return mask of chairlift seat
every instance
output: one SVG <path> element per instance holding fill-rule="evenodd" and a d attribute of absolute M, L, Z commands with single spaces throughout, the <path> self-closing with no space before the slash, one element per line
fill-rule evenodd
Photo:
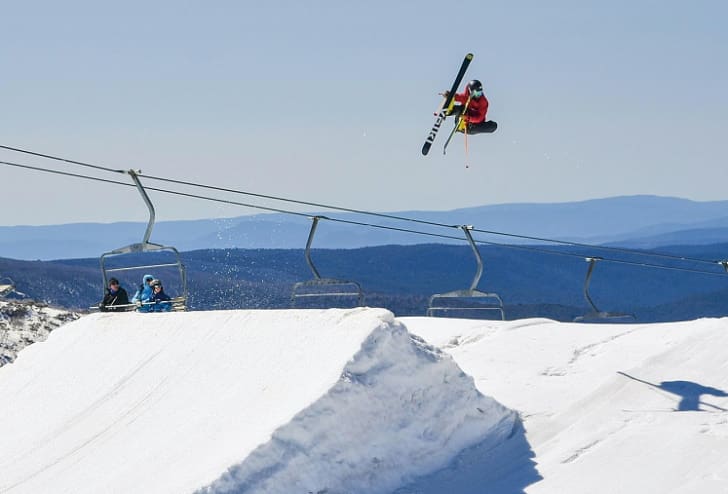
<path fill-rule="evenodd" d="M 486 312 L 491 311 L 499 313 L 500 319 L 505 321 L 505 313 L 502 300 L 498 294 L 494 293 L 488 293 L 477 290 L 466 289 L 464 290 L 457 290 L 440 294 L 435 294 L 430 297 L 426 315 L 431 317 L 436 315 L 437 312 L 460 311 L 476 311 Z M 449 305 L 445 302 L 449 300 L 457 303 L 457 305 Z"/>
<path fill-rule="evenodd" d="M 327 298 L 342 297 L 355 299 L 357 307 L 363 305 L 364 295 L 360 285 L 357 282 L 330 278 L 316 278 L 314 279 L 295 283 L 292 290 L 291 301 L 294 306 L 297 299 Z"/>
<path fill-rule="evenodd" d="M 580 316 L 578 316 L 572 321 L 577 322 L 602 322 L 611 321 L 615 322 L 626 321 L 632 321 L 636 320 L 636 316 L 632 314 L 624 313 L 601 311 L 592 311 Z"/>
<path fill-rule="evenodd" d="M 5 278 L 0 278 L 0 297 L 3 297 L 15 291 L 15 285 L 12 279 L 8 277 L 3 277 Z"/>
<path fill-rule="evenodd" d="M 505 320 L 505 313 L 502 300 L 498 294 L 481 291 L 477 289 L 483 270 L 483 264 L 481 255 L 470 232 L 473 227 L 468 225 L 459 226 L 464 232 L 467 240 L 476 259 L 477 269 L 474 277 L 471 283 L 470 288 L 452 291 L 440 294 L 435 294 L 430 297 L 426 315 L 431 317 L 441 313 L 460 311 L 479 311 L 484 312 L 493 311 L 499 313 L 501 320 Z M 447 305 L 445 301 L 452 301 L 454 305 Z"/>
<path fill-rule="evenodd" d="M 326 217 L 315 216 L 311 218 L 312 224 L 309 234 L 305 250 L 305 258 L 314 278 L 310 280 L 295 283 L 292 289 L 291 300 L 291 305 L 295 307 L 297 299 L 325 299 L 344 298 L 355 299 L 357 306 L 362 306 L 364 301 L 364 293 L 359 283 L 353 281 L 330 278 L 322 278 L 315 266 L 311 257 L 311 245 L 320 219 Z"/>

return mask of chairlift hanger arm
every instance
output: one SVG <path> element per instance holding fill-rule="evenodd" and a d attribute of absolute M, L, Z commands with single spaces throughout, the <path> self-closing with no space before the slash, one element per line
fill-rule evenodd
<path fill-rule="evenodd" d="M 605 320 L 636 319 L 636 317 L 632 314 L 610 312 L 602 311 L 596 306 L 589 293 L 589 289 L 591 278 L 597 262 L 604 259 L 601 257 L 595 256 L 593 257 L 586 257 L 585 259 L 589 264 L 585 278 L 583 291 L 585 298 L 592 309 L 591 312 L 583 316 L 579 316 L 574 319 L 575 322 L 585 321 L 591 319 L 598 319 Z"/>
<path fill-rule="evenodd" d="M 156 214 L 153 204 L 137 175 L 141 174 L 141 170 L 137 171 L 130 169 L 127 172 L 131 177 L 146 205 L 149 211 L 149 218 L 148 223 L 142 242 L 143 245 L 148 244 L 154 226 Z"/>
<path fill-rule="evenodd" d="M 476 290 L 481 278 L 483 270 L 483 264 L 482 257 L 472 236 L 471 231 L 474 227 L 471 225 L 463 225 L 459 227 L 464 231 L 464 232 L 472 250 L 475 256 L 477 264 L 477 268 L 476 273 L 471 283 L 470 291 Z"/>
<path fill-rule="evenodd" d="M 315 279 L 319 280 L 321 277 L 318 271 L 315 266 L 311 257 L 311 247 L 319 221 L 323 217 L 319 216 L 314 216 L 311 218 L 312 222 L 307 241 L 305 249 L 305 257 L 308 265 L 311 270 L 313 275 Z"/>
<path fill-rule="evenodd" d="M 603 259 L 600 257 L 586 257 L 585 259 L 589 264 L 586 275 L 584 284 L 583 291 L 585 298 L 596 314 L 601 312 L 596 306 L 589 294 L 589 288 L 592 274 L 596 265 L 596 262 Z"/>

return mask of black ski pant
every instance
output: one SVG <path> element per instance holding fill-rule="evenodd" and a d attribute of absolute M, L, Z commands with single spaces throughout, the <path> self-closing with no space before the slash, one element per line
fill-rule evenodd
<path fill-rule="evenodd" d="M 469 123 L 467 127 L 467 133 L 469 134 L 492 133 L 496 131 L 497 127 L 497 122 L 489 120 L 477 123 Z M 452 112 L 448 113 L 448 116 L 458 116 L 462 113 L 463 107 L 461 104 L 457 104 L 452 108 Z"/>

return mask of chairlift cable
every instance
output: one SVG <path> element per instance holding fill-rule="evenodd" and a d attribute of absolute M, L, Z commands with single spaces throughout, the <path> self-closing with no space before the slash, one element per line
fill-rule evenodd
<path fill-rule="evenodd" d="M 326 204 L 274 196 L 209 185 L 149 175 L 143 175 L 146 179 L 150 179 L 190 186 L 250 196 L 315 207 L 353 213 L 380 217 L 384 218 L 430 225 L 431 226 L 450 228 L 458 228 L 458 226 L 436 222 L 405 217 L 383 213 L 380 213 L 357 209 L 330 205 Z"/>
<path fill-rule="evenodd" d="M 446 228 L 459 228 L 459 225 L 453 225 L 444 223 L 369 211 L 365 210 L 335 206 L 326 204 L 262 194 L 187 181 L 149 175 L 142 175 L 147 179 L 163 181 L 183 185 L 274 200 L 359 214 Z M 595 245 L 555 239 L 488 230 L 474 228 L 473 231 L 493 235 L 552 243 L 577 247 L 583 247 L 608 251 L 627 253 L 636 255 L 710 264 L 720 263 L 721 261 L 704 259 L 647 251 L 616 247 Z M 58 157 L 3 145 L 0 148 L 51 159 L 116 173 L 128 173 L 124 170 L 119 170 L 106 167 Z M 274 212 L 278 209 L 269 209 Z"/>
<path fill-rule="evenodd" d="M 719 261 L 712 261 L 704 259 L 674 255 L 651 251 L 644 251 L 632 249 L 608 246 L 595 245 L 563 240 L 553 239 L 524 235 L 500 232 L 473 228 L 473 231 L 476 232 L 515 238 L 547 242 L 570 246 L 597 249 L 646 256 L 650 256 L 683 261 L 690 261 L 711 264 L 715 264 Z"/>
<path fill-rule="evenodd" d="M 309 214 L 257 205 L 208 197 L 160 188 L 150 187 L 145 187 L 146 189 L 165 193 L 187 197 L 207 200 L 234 205 L 242 206 L 274 212 L 297 215 L 310 218 Z M 85 175 L 45 168 L 4 161 L 0 161 L 0 164 L 37 171 L 83 179 L 125 186 L 131 187 L 135 187 L 134 184 Z"/>
<path fill-rule="evenodd" d="M 186 197 L 233 205 L 246 207 L 268 211 L 294 215 L 302 217 L 311 218 L 310 214 L 277 208 L 216 198 L 166 189 L 153 187 L 144 187 L 148 190 Z M 0 161 L 1 164 L 27 169 L 72 177 L 131 187 L 135 187 L 134 184 L 67 172 L 3 161 Z M 320 216 L 320 218 L 332 221 L 350 224 L 410 233 L 459 240 L 463 240 L 462 238 L 454 236 L 450 236 L 383 225 L 379 225 L 336 218 L 332 218 L 325 216 Z"/>
<path fill-rule="evenodd" d="M 245 195 L 274 200 L 341 211 L 373 216 L 446 228 L 459 228 L 459 225 L 455 225 L 388 214 L 311 202 L 274 196 L 202 184 L 197 183 L 147 175 L 143 175 L 145 178 L 196 187 L 204 188 L 226 192 Z M 501 236 L 554 243 L 568 246 L 581 247 L 626 253 L 650 257 L 650 256 L 676 260 L 698 262 L 708 264 L 716 264 L 718 261 L 647 251 L 607 246 L 602 246 L 569 241 L 516 234 L 473 228 L 473 231 L 483 233 Z"/>
<path fill-rule="evenodd" d="M 35 152 L 3 145 L 0 145 L 0 148 L 12 151 L 55 160 L 69 163 L 101 170 L 106 171 L 117 173 L 126 173 L 125 170 L 118 169 L 114 169 L 98 165 L 67 159 L 50 155 Z"/>
<path fill-rule="evenodd" d="M 324 216 L 320 216 L 320 218 L 329 220 L 331 221 L 344 223 L 358 226 L 362 226 L 387 230 L 410 233 L 440 238 L 451 239 L 462 241 L 466 239 L 456 236 L 432 233 L 396 227 L 375 224 L 337 218 L 331 218 Z"/>
<path fill-rule="evenodd" d="M 706 271 L 695 269 L 661 265 L 657 264 L 608 258 L 601 257 L 600 261 L 633 266 L 677 271 L 718 276 L 725 276 L 725 271 L 719 272 Z M 475 239 L 476 243 L 512 249 L 516 249 L 553 255 L 558 255 L 583 259 L 589 257 L 580 254 L 526 246 L 522 245 L 506 244 L 495 242 Z M 586 245 L 588 248 L 593 246 Z"/>
<path fill-rule="evenodd" d="M 0 161 L 0 164 L 20 168 L 66 176 L 113 184 L 134 187 L 136 186 L 134 184 L 96 177 L 68 172 L 39 167 L 4 161 Z"/>
<path fill-rule="evenodd" d="M 461 228 L 457 225 L 450 225 L 385 214 L 325 205 L 233 190 L 181 181 L 143 175 L 146 178 L 155 179 L 180 184 L 231 192 L 258 197 L 328 208 L 349 212 L 451 228 Z M 549 242 L 572 246 L 609 250 L 686 261 L 719 264 L 719 262 L 680 256 L 593 245 L 566 241 L 492 231 L 473 228 L 475 232 Z M 216 198 L 153 187 L 146 187 L 146 189 L 169 194 L 252 208 L 267 211 L 294 215 L 309 218 L 310 214 L 277 208 Z M 134 184 L 68 172 L 4 161 L 0 161 L 4 165 L 111 184 L 135 187 Z M 321 216 L 321 218 L 337 222 L 355 225 L 462 241 L 461 237 L 446 235 L 343 219 Z M 614 259 L 603 258 L 604 261 L 636 266 L 703 274 L 725 276 L 725 272 L 718 273 L 707 271 Z M 476 243 L 499 246 L 506 248 L 525 250 L 549 254 L 583 258 L 583 255 L 527 246 L 476 240 Z M 107 171 L 126 173 L 126 171 L 110 169 L 59 158 L 50 158 L 100 169 Z M 22 150 L 18 151 L 45 157 L 49 156 Z M 14 150 L 18 149 L 0 145 L 1 148 Z"/>
<path fill-rule="evenodd" d="M 363 210 L 336 206 L 313 202 L 274 196 L 203 184 L 195 182 L 174 179 L 149 175 L 140 175 L 147 179 L 163 181 L 180 185 L 185 185 L 238 194 L 298 204 L 359 214 L 376 216 L 403 221 L 407 221 L 441 227 L 452 228 L 457 228 L 457 225 L 451 225 L 430 221 L 404 217 L 383 213 L 379 213 Z M 12 147 L 8 146 L 0 145 L 0 148 L 32 155 L 42 157 L 116 173 L 126 173 L 126 170 L 119 170 L 106 167 L 63 158 L 53 156 Z"/>

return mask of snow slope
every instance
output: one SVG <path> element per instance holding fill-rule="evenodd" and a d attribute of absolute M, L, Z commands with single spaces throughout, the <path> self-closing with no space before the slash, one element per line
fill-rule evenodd
<path fill-rule="evenodd" d="M 594 493 L 728 493 L 728 319 L 710 319 L 664 324 L 581 325 L 538 319 L 492 322 L 422 318 L 401 318 L 409 330 L 452 355 L 464 371 L 473 376 L 480 391 L 522 414 L 528 442 L 534 453 L 538 472 L 543 479 L 524 489 L 529 494 L 585 492 Z"/>
<path fill-rule="evenodd" d="M 728 493 L 728 319 L 711 319 L 661 324 L 570 324 L 541 319 L 503 321 L 398 317 L 382 309 L 231 311 L 156 314 L 95 314 L 58 328 L 47 340 L 24 349 L 15 362 L 0 369 L 0 493 L 71 492 L 326 493 L 462 494 L 663 493 Z"/>
<path fill-rule="evenodd" d="M 521 432 L 516 414 L 477 391 L 471 378 L 463 373 L 451 358 L 411 336 L 389 311 L 378 309 L 341 310 L 233 311 L 150 314 L 93 314 L 55 330 L 46 341 L 26 348 L 13 364 L 0 368 L 0 438 L 0 493 L 96 493 L 269 492 L 384 493 L 405 487 L 446 468 L 452 471 L 469 466 Z"/>

